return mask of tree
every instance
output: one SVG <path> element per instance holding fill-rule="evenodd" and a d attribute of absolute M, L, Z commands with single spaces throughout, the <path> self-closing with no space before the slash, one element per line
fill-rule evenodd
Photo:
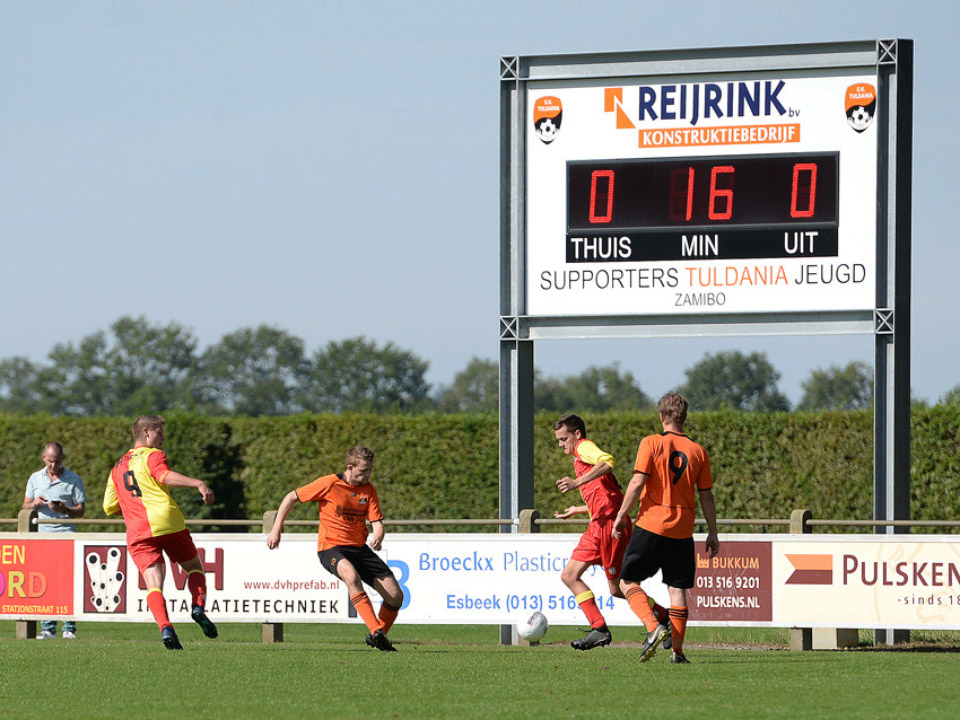
<path fill-rule="evenodd" d="M 437 405 L 442 412 L 497 412 L 499 407 L 499 367 L 496 361 L 474 357 L 463 370 L 457 373 L 451 385 L 440 390 L 437 397 Z"/>
<path fill-rule="evenodd" d="M 801 383 L 804 393 L 798 406 L 799 410 L 851 410 L 871 407 L 873 402 L 873 388 L 874 380 L 872 368 L 864 362 L 851 362 L 844 367 L 832 366 L 826 370 L 821 369 L 813 370 L 808 379 Z"/>
<path fill-rule="evenodd" d="M 947 391 L 940 399 L 938 403 L 943 405 L 952 404 L 960 404 L 960 384 Z"/>
<path fill-rule="evenodd" d="M 738 351 L 727 351 L 712 355 L 707 353 L 704 358 L 685 372 L 687 380 L 680 390 L 694 410 L 736 409 L 752 411 L 771 411 L 790 410 L 789 400 L 778 390 L 777 385 L 780 375 L 769 362 L 765 353 L 753 353 L 746 355 Z"/>
<path fill-rule="evenodd" d="M 542 380 L 535 378 L 534 399 L 535 409 L 557 412 L 601 412 L 609 410 L 630 410 L 651 408 L 655 405 L 648 395 L 641 390 L 632 373 L 621 370 L 618 363 L 603 367 L 591 366 L 578 375 Z"/>
<path fill-rule="evenodd" d="M 70 342 L 57 344 L 49 354 L 51 366 L 38 371 L 36 384 L 38 389 L 40 408 L 50 412 L 86 416 L 112 414 L 134 414 L 192 407 L 194 403 L 188 382 L 196 363 L 195 353 L 196 341 L 190 332 L 175 322 L 165 326 L 151 324 L 142 316 L 135 318 L 124 316 L 111 325 L 111 336 L 101 331 L 87 335 L 76 345 Z"/>
<path fill-rule="evenodd" d="M 56 414 L 87 416 L 104 415 L 114 413 L 113 402 L 115 395 L 111 386 L 113 381 L 110 365 L 107 336 L 102 330 L 83 337 L 76 346 L 72 342 L 57 343 L 48 355 L 52 366 L 41 372 L 38 381 L 44 409 Z"/>
<path fill-rule="evenodd" d="M 193 385 L 198 359 L 196 355 L 197 340 L 189 330 L 174 322 L 164 326 L 151 324 L 141 315 L 137 318 L 121 317 L 110 327 L 115 339 L 110 354 L 114 375 L 115 391 L 114 412 L 131 415 L 162 412 L 171 409 L 191 409 L 196 403 Z"/>
<path fill-rule="evenodd" d="M 7 412 L 34 412 L 39 409 L 41 399 L 37 382 L 40 369 L 25 357 L 14 357 L 0 361 L 0 410 Z"/>
<path fill-rule="evenodd" d="M 317 412 L 401 412 L 421 410 L 427 408 L 430 387 L 424 378 L 430 364 L 411 352 L 397 347 L 390 341 L 380 348 L 375 342 L 362 337 L 355 337 L 338 342 L 333 340 L 315 353 L 310 374 L 310 383 L 301 396 L 301 401 L 305 409 Z"/>
<path fill-rule="evenodd" d="M 256 328 L 243 328 L 225 336 L 215 345 L 208 348 L 201 357 L 197 386 L 209 408 L 244 415 L 282 415 L 300 410 L 297 399 L 309 373 L 309 365 L 305 358 L 303 341 L 281 329 L 262 325 Z"/>

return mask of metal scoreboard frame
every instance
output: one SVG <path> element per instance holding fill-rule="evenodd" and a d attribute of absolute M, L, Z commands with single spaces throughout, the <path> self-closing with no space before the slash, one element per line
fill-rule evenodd
<path fill-rule="evenodd" d="M 909 520 L 909 416 L 913 40 L 895 39 L 831 43 L 612 53 L 501 57 L 500 320 L 500 517 L 509 520 L 533 505 L 533 347 L 536 340 L 555 339 L 773 335 L 874 334 L 875 340 L 874 515 L 879 520 Z"/>

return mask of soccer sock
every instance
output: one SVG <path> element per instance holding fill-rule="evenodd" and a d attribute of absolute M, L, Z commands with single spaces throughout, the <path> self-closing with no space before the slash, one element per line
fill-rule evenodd
<path fill-rule="evenodd" d="M 352 596 L 349 599 L 356 609 L 359 615 L 369 629 L 371 634 L 375 633 L 379 629 L 381 629 L 380 623 L 377 618 L 370 600 L 366 593 L 362 591 Z"/>
<path fill-rule="evenodd" d="M 202 608 L 205 606 L 206 590 L 205 572 L 200 568 L 199 570 L 191 570 L 188 575 L 188 586 L 191 593 L 192 601 L 192 606 L 198 606 Z"/>
<path fill-rule="evenodd" d="M 672 650 L 682 654 L 682 648 L 689 612 L 687 607 L 671 606 L 669 613 L 671 624 L 671 628 Z"/>
<path fill-rule="evenodd" d="M 146 598 L 147 604 L 155 619 L 161 631 L 166 627 L 173 627 L 169 619 L 164 598 L 160 588 L 153 588 L 148 591 Z"/>
<path fill-rule="evenodd" d="M 575 596 L 576 601 L 582 611 L 586 617 L 592 629 L 598 629 L 606 626 L 605 620 L 598 608 L 596 604 L 595 597 L 592 591 L 588 590 Z"/>
<path fill-rule="evenodd" d="M 382 629 L 384 633 L 388 632 L 394 623 L 398 614 L 400 608 L 391 606 L 387 602 L 383 602 L 380 609 L 378 618 Z"/>
<path fill-rule="evenodd" d="M 668 611 L 665 607 L 661 606 L 652 598 L 650 598 L 650 603 L 655 616 L 659 624 L 669 624 L 669 616 Z"/>
<path fill-rule="evenodd" d="M 638 585 L 626 591 L 625 596 L 631 609 L 634 613 L 644 624 L 648 632 L 652 632 L 657 626 L 657 621 L 650 603 L 649 598 Z"/>

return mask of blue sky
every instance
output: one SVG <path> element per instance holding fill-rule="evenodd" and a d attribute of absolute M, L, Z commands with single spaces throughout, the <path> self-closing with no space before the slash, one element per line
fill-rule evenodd
<path fill-rule="evenodd" d="M 267 323 L 303 337 L 310 351 L 329 342 L 360 334 L 409 349 L 431 362 L 430 382 L 445 384 L 473 357 L 498 357 L 499 57 L 513 55 L 830 41 L 902 37 L 916 40 L 913 241 L 913 390 L 932 402 L 960 382 L 956 361 L 960 342 L 948 318 L 960 299 L 956 279 L 960 246 L 952 237 L 960 185 L 947 174 L 960 166 L 954 129 L 958 115 L 953 44 L 960 13 L 956 3 L 812 2 L 798 4 L 731 2 L 382 3 L 378 2 L 5 2 L 0 5 L 0 139 L 1 357 L 22 355 L 41 362 L 55 342 L 79 339 L 127 313 L 188 326 L 205 346 L 235 329 Z M 684 380 L 683 371 L 708 352 L 732 349 L 765 351 L 783 376 L 779 387 L 796 401 L 811 369 L 873 358 L 873 337 L 566 341 L 538 342 L 535 362 L 547 375 L 575 374 L 591 364 L 622 363 L 654 397 Z"/>

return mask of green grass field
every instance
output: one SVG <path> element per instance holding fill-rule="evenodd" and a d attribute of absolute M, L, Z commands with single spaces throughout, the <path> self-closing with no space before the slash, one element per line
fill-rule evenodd
<path fill-rule="evenodd" d="M 498 647 L 495 628 L 454 626 L 396 626 L 391 633 L 399 653 L 380 653 L 365 646 L 363 625 L 286 625 L 284 644 L 261 644 L 259 625 L 222 625 L 219 640 L 205 640 L 194 625 L 179 624 L 184 652 L 165 651 L 153 625 L 81 624 L 78 641 L 16 641 L 13 621 L 0 622 L 0 704 L 5 718 L 124 718 L 506 718 L 707 717 L 711 718 L 954 717 L 960 712 L 960 685 L 956 681 L 959 656 L 949 642 L 930 643 L 907 650 L 878 651 L 865 647 L 852 651 L 798 653 L 781 649 L 789 636 L 784 630 L 691 628 L 686 643 L 690 666 L 672 666 L 665 650 L 645 665 L 638 663 L 637 631 L 614 627 L 615 644 L 580 654 L 567 646 L 581 632 L 576 628 L 552 627 L 541 647 Z M 725 644 L 734 649 L 705 649 L 708 644 Z"/>

